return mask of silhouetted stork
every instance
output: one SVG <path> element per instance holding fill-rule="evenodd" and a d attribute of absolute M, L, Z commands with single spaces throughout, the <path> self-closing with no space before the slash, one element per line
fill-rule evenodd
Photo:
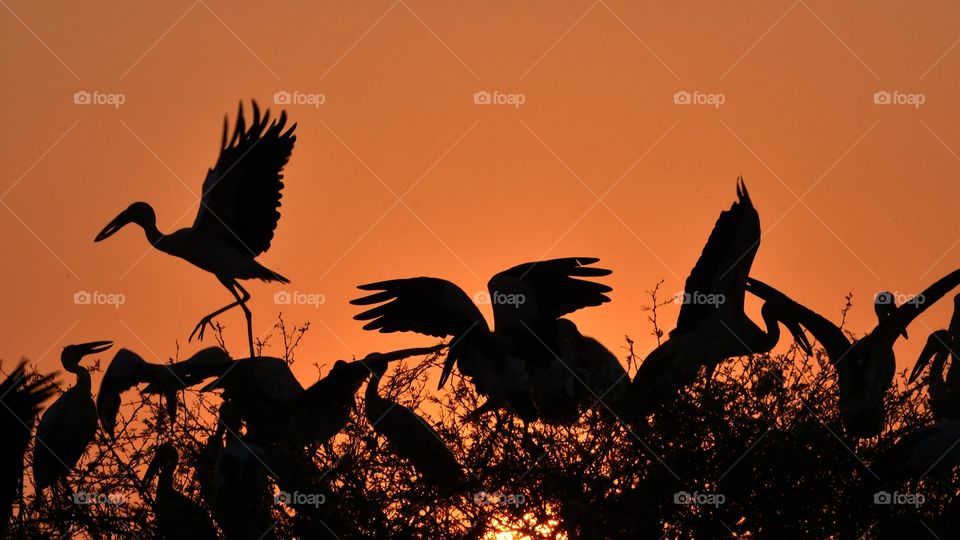
<path fill-rule="evenodd" d="M 376 432 L 386 438 L 394 452 L 409 461 L 426 480 L 441 487 L 456 487 L 463 479 L 463 471 L 456 459 L 434 428 L 412 410 L 378 394 L 379 383 L 387 368 L 385 363 L 371 365 L 372 376 L 365 393 L 365 411 L 367 419 Z"/>
<path fill-rule="evenodd" d="M 97 411 L 91 392 L 91 378 L 87 369 L 79 365 L 83 357 L 102 352 L 112 347 L 112 341 L 96 341 L 88 343 L 71 345 L 64 348 L 61 354 L 61 363 L 64 369 L 77 375 L 76 384 L 61 395 L 43 414 L 37 428 L 33 460 L 34 483 L 38 490 L 42 490 L 69 474 L 95 436 L 97 428 Z"/>
<path fill-rule="evenodd" d="M 584 400 L 583 377 L 579 372 L 601 372 L 609 369 L 608 357 L 588 358 L 587 353 L 597 353 L 596 342 L 589 346 L 571 345 L 573 341 L 584 339 L 573 324 L 560 317 L 586 307 L 597 306 L 609 301 L 611 287 L 582 278 L 610 275 L 610 270 L 590 266 L 599 259 L 582 257 L 558 259 L 522 264 L 499 273 L 488 282 L 489 298 L 494 311 L 495 331 L 491 330 L 479 309 L 464 291 L 449 281 L 427 277 L 391 280 L 359 286 L 362 291 L 379 291 L 350 302 L 355 305 L 382 304 L 355 316 L 357 320 L 369 321 L 363 329 L 384 332 L 411 331 L 440 338 L 453 337 L 440 380 L 441 388 L 456 365 L 462 374 L 470 378 L 487 401 L 475 414 L 507 405 L 523 419 L 563 423 L 576 420 Z M 610 380 L 603 393 L 614 383 Z"/>
<path fill-rule="evenodd" d="M 890 291 L 881 291 L 875 295 L 874 304 L 875 312 L 879 322 L 881 322 L 892 315 L 898 307 L 896 303 L 895 297 Z M 905 328 L 901 334 L 904 339 L 909 339 L 908 333 Z"/>
<path fill-rule="evenodd" d="M 885 480 L 896 482 L 911 480 L 919 480 L 928 477 L 938 480 L 948 479 L 951 473 L 960 463 L 960 420 L 944 420 L 932 425 L 921 428 L 901 437 L 889 450 L 879 456 L 874 464 L 879 475 Z"/>
<path fill-rule="evenodd" d="M 118 351 L 108 366 L 104 374 L 96 400 L 97 408 L 103 430 L 109 437 L 114 438 L 116 419 L 121 403 L 121 394 L 139 384 L 150 383 L 143 391 L 147 394 L 160 394 L 165 402 L 167 414 L 171 422 L 176 418 L 178 391 L 190 386 L 192 381 L 230 360 L 226 352 L 217 346 L 203 349 L 186 360 L 173 364 L 161 364 L 148 362 L 134 352 L 127 349 Z"/>
<path fill-rule="evenodd" d="M 877 436 L 882 432 L 885 422 L 884 395 L 892 384 L 896 369 L 896 361 L 893 346 L 898 338 L 914 319 L 960 284 L 960 270 L 956 270 L 934 283 L 913 299 L 898 307 L 892 314 L 882 317 L 877 326 L 865 336 L 852 342 L 842 330 L 824 317 L 796 302 L 772 287 L 754 278 L 748 278 L 747 288 L 751 293 L 767 301 L 783 302 L 789 305 L 792 316 L 820 342 L 838 373 L 841 415 L 846 429 L 853 437 L 866 438 Z"/>
<path fill-rule="evenodd" d="M 935 418 L 960 420 L 960 353 L 960 294 L 954 297 L 954 312 L 948 329 L 935 331 L 930 335 L 924 348 L 920 354 L 909 379 L 911 383 L 917 379 L 929 363 L 930 367 L 927 382 L 930 406 Z M 949 357 L 950 365 L 944 377 L 945 364 Z"/>
<path fill-rule="evenodd" d="M 159 533 L 165 540 L 219 539 L 218 533 L 206 511 L 173 487 L 174 474 L 179 460 L 179 454 L 172 445 L 165 443 L 158 446 L 155 454 L 143 478 L 144 483 L 148 485 L 159 475 L 153 508 Z"/>
<path fill-rule="evenodd" d="M 798 345 L 809 352 L 809 345 L 801 329 L 789 314 L 789 308 L 780 301 L 767 301 L 760 311 L 767 331 L 761 328 L 744 313 L 745 284 L 761 240 L 759 215 L 752 203 L 743 180 L 738 178 L 737 193 L 738 199 L 728 210 L 721 213 L 699 259 L 686 281 L 683 299 L 676 327 L 669 333 L 669 338 L 647 356 L 639 368 L 630 388 L 636 415 L 644 416 L 675 395 L 677 391 L 694 382 L 701 368 L 705 368 L 708 378 L 719 363 L 728 358 L 768 352 L 776 346 L 780 336 L 779 323 L 783 323 L 793 335 Z"/>
<path fill-rule="evenodd" d="M 0 537 L 4 534 L 12 513 L 12 506 L 22 485 L 25 451 L 31 437 L 33 425 L 39 414 L 42 403 L 48 400 L 57 391 L 51 374 L 42 376 L 26 373 L 27 361 L 22 361 L 6 378 L 0 385 L 0 433 L 4 434 L 0 442 Z"/>
<path fill-rule="evenodd" d="M 227 140 L 228 123 L 225 118 L 219 157 L 215 166 L 209 170 L 203 184 L 199 210 L 192 226 L 164 235 L 157 229 L 154 209 L 146 202 L 135 202 L 107 225 L 95 238 L 95 243 L 108 238 L 130 222 L 142 227 L 150 244 L 158 250 L 179 257 L 212 274 L 231 292 L 236 301 L 202 318 L 190 335 L 190 339 L 199 332 L 199 340 L 203 339 L 205 327 L 218 315 L 238 305 L 243 311 L 246 319 L 249 349 L 253 357 L 252 315 L 246 304 L 251 295 L 240 285 L 239 280 L 256 279 L 289 283 L 287 279 L 257 262 L 254 258 L 268 250 L 280 217 L 279 208 L 283 185 L 281 173 L 290 156 L 295 140 L 295 124 L 285 131 L 286 114 L 282 111 L 279 120 L 270 122 L 269 109 L 262 116 L 254 100 L 252 124 L 247 129 L 241 104 L 233 135 Z"/>

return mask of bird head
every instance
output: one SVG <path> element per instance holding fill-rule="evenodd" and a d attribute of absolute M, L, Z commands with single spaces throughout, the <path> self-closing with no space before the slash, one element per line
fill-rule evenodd
<path fill-rule="evenodd" d="M 179 460 L 179 454 L 172 444 L 164 443 L 157 447 L 154 457 L 149 465 L 147 470 L 144 475 L 143 480 L 144 484 L 149 484 L 158 473 L 171 467 L 175 468 Z"/>
<path fill-rule="evenodd" d="M 70 345 L 64 348 L 61 354 L 61 362 L 65 369 L 69 371 L 76 371 L 82 358 L 89 355 L 105 351 L 112 347 L 112 341 L 95 341 L 86 343 Z"/>
<path fill-rule="evenodd" d="M 122 212 L 103 228 L 93 241 L 99 242 L 111 236 L 128 224 L 135 223 L 144 228 L 155 226 L 156 218 L 154 211 L 150 205 L 144 202 L 135 202 Z"/>

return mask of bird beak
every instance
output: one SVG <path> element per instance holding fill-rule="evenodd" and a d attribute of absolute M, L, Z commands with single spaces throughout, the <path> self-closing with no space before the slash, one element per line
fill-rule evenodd
<path fill-rule="evenodd" d="M 113 345 L 112 341 L 95 341 L 74 346 L 76 347 L 81 356 L 85 356 L 102 352 L 110 349 Z"/>
<path fill-rule="evenodd" d="M 173 392 L 166 393 L 162 396 L 165 401 L 167 416 L 172 428 L 175 424 L 178 406 L 177 393 Z"/>
<path fill-rule="evenodd" d="M 111 236 L 132 221 L 126 210 L 122 212 L 105 227 L 100 232 L 95 238 L 94 242 L 99 242 Z"/>
<path fill-rule="evenodd" d="M 808 356 L 813 356 L 813 349 L 801 325 L 793 319 L 789 321 L 784 321 L 785 325 L 794 337 L 795 341 L 802 351 Z"/>
<path fill-rule="evenodd" d="M 945 345 L 941 341 L 941 336 L 936 332 L 931 334 L 921 352 L 909 377 L 908 382 L 911 383 L 918 379 L 930 361 L 939 351 L 945 349 Z"/>
<path fill-rule="evenodd" d="M 143 484 L 149 484 L 158 473 L 160 469 L 161 456 L 155 455 L 143 477 Z"/>

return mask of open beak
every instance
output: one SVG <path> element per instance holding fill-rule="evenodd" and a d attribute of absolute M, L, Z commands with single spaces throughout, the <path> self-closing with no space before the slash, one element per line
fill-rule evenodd
<path fill-rule="evenodd" d="M 125 210 L 115 218 L 105 227 L 99 232 L 95 238 L 94 242 L 99 242 L 113 235 L 131 221 L 127 216 L 127 212 Z"/>
<path fill-rule="evenodd" d="M 113 345 L 113 341 L 96 341 L 75 345 L 81 356 L 85 356 L 102 352 L 110 349 Z"/>
<path fill-rule="evenodd" d="M 918 379 L 932 358 L 934 358 L 938 353 L 945 352 L 950 349 L 943 340 L 948 336 L 944 333 L 938 331 L 931 334 L 919 356 L 907 382 L 912 383 Z"/>
<path fill-rule="evenodd" d="M 804 353 L 809 356 L 813 356 L 813 349 L 801 325 L 793 319 L 789 321 L 784 321 L 784 323 L 793 336 L 797 344 Z"/>

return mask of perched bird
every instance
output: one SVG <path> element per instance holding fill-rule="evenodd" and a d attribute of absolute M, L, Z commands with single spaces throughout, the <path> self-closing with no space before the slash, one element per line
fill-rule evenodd
<path fill-rule="evenodd" d="M 382 304 L 354 316 L 356 320 L 369 321 L 363 329 L 384 332 L 410 331 L 441 338 L 453 337 L 438 385 L 443 386 L 456 366 L 488 400 L 473 415 L 492 409 L 509 408 L 526 421 L 541 419 L 547 422 L 565 424 L 575 421 L 586 404 L 591 404 L 616 382 L 607 352 L 595 341 L 581 335 L 573 324 L 561 317 L 585 307 L 598 306 L 609 301 L 610 287 L 584 278 L 607 276 L 610 270 L 590 266 L 599 259 L 582 257 L 557 259 L 522 264 L 497 274 L 488 282 L 489 300 L 493 307 L 495 326 L 493 332 L 472 299 L 461 289 L 449 281 L 427 277 L 391 280 L 359 286 L 362 291 L 378 291 L 350 302 L 355 305 Z M 584 377 L 594 382 L 584 385 Z"/>
<path fill-rule="evenodd" d="M 213 274 L 230 291 L 236 301 L 202 318 L 191 334 L 203 339 L 205 329 L 217 315 L 239 305 L 246 318 L 249 350 L 253 357 L 252 315 L 246 304 L 251 295 L 240 285 L 239 280 L 256 279 L 289 283 L 288 279 L 258 263 L 255 258 L 269 249 L 280 215 L 278 211 L 283 186 L 281 173 L 293 149 L 295 124 L 285 131 L 286 114 L 282 111 L 279 120 L 271 122 L 269 110 L 261 116 L 258 106 L 253 102 L 253 122 L 247 128 L 241 104 L 233 134 L 228 138 L 228 123 L 225 118 L 219 157 L 214 167 L 209 170 L 203 184 L 199 210 L 192 226 L 164 235 L 158 230 L 154 209 L 146 202 L 135 202 L 110 222 L 94 239 L 97 243 L 113 235 L 127 224 L 135 223 L 143 229 L 149 243 L 158 250 L 181 258 L 195 266 Z"/>
<path fill-rule="evenodd" d="M 954 297 L 954 312 L 948 329 L 935 331 L 931 334 L 914 367 L 909 378 L 911 383 L 917 380 L 924 370 L 929 364 L 929 371 L 926 381 L 928 389 L 930 407 L 936 419 L 945 419 L 960 420 L 960 353 L 960 303 L 960 294 Z M 950 364 L 945 374 L 946 363 L 949 358 Z"/>
<path fill-rule="evenodd" d="M 0 385 L 0 431 L 5 435 L 0 442 L 0 535 L 4 534 L 12 514 L 12 507 L 21 488 L 24 468 L 24 455 L 32 434 L 32 429 L 43 403 L 52 397 L 57 390 L 52 375 L 40 375 L 27 373 L 27 361 L 22 361 L 6 378 Z"/>
<path fill-rule="evenodd" d="M 434 429 L 422 418 L 410 409 L 389 399 L 381 397 L 378 392 L 379 383 L 387 368 L 386 363 L 371 365 L 372 377 L 365 391 L 365 412 L 368 420 L 375 431 L 386 439 L 395 453 L 409 461 L 426 480 L 435 485 L 452 489 L 463 481 L 463 471 L 453 454 Z"/>
<path fill-rule="evenodd" d="M 875 312 L 877 317 L 880 322 L 893 315 L 898 307 L 894 295 L 888 291 L 881 291 L 875 295 L 874 306 Z M 905 328 L 901 334 L 904 339 L 909 339 L 909 337 L 906 329 Z"/>
<path fill-rule="evenodd" d="M 179 459 L 178 451 L 169 442 L 158 446 L 154 456 L 142 480 L 147 485 L 151 484 L 154 478 L 158 477 L 155 499 L 153 505 L 158 531 L 161 537 L 167 540 L 203 540 L 220 538 L 217 530 L 206 511 L 190 499 L 176 490 L 173 484 L 174 475 Z"/>
<path fill-rule="evenodd" d="M 191 382 L 222 365 L 230 359 L 226 352 L 218 347 L 209 347 L 198 352 L 188 359 L 174 364 L 161 364 L 148 362 L 136 353 L 127 349 L 118 351 L 108 366 L 102 379 L 96 401 L 97 409 L 102 429 L 109 437 L 113 438 L 116 425 L 116 419 L 121 403 L 121 394 L 140 384 L 149 383 L 144 393 L 161 395 L 165 403 L 167 415 L 171 422 L 176 418 L 177 406 L 177 392 L 190 386 Z"/>
<path fill-rule="evenodd" d="M 956 270 L 932 284 L 913 300 L 900 306 L 891 314 L 883 317 L 876 327 L 861 339 L 851 341 L 843 330 L 822 316 L 793 300 L 774 288 L 752 277 L 747 281 L 747 290 L 768 302 L 775 301 L 787 303 L 795 319 L 820 342 L 837 371 L 838 377 L 841 416 L 847 432 L 855 438 L 868 438 L 878 436 L 883 430 L 887 418 L 883 402 L 886 392 L 892 385 L 896 369 L 896 361 L 893 346 L 912 321 L 960 284 L 960 270 Z"/>
<path fill-rule="evenodd" d="M 783 323 L 793 335 L 798 345 L 807 352 L 810 348 L 803 331 L 790 314 L 789 306 L 777 300 L 767 301 L 761 310 L 766 332 L 744 313 L 746 282 L 761 240 L 759 215 L 741 178 L 737 187 L 738 200 L 728 210 L 721 213 L 699 259 L 687 279 L 677 324 L 665 341 L 645 358 L 631 384 L 631 397 L 635 417 L 646 416 L 674 398 L 679 390 L 693 383 L 703 368 L 709 378 L 718 364 L 727 358 L 768 352 L 776 346 L 780 337 L 779 323 Z"/>
<path fill-rule="evenodd" d="M 75 374 L 77 378 L 76 384 L 61 395 L 43 414 L 37 428 L 33 462 L 34 483 L 38 490 L 44 489 L 69 474 L 95 436 L 98 423 L 97 411 L 91 392 L 91 378 L 87 369 L 79 365 L 83 357 L 105 351 L 112 347 L 112 341 L 97 341 L 88 343 L 66 346 L 61 353 L 61 363 L 66 370 Z"/>
<path fill-rule="evenodd" d="M 960 465 L 960 420 L 944 420 L 930 426 L 921 428 L 901 437 L 891 448 L 879 456 L 874 465 L 881 479 L 893 482 L 901 482 L 909 480 L 920 480 L 927 477 L 942 481 L 949 478 L 954 468 Z"/>

